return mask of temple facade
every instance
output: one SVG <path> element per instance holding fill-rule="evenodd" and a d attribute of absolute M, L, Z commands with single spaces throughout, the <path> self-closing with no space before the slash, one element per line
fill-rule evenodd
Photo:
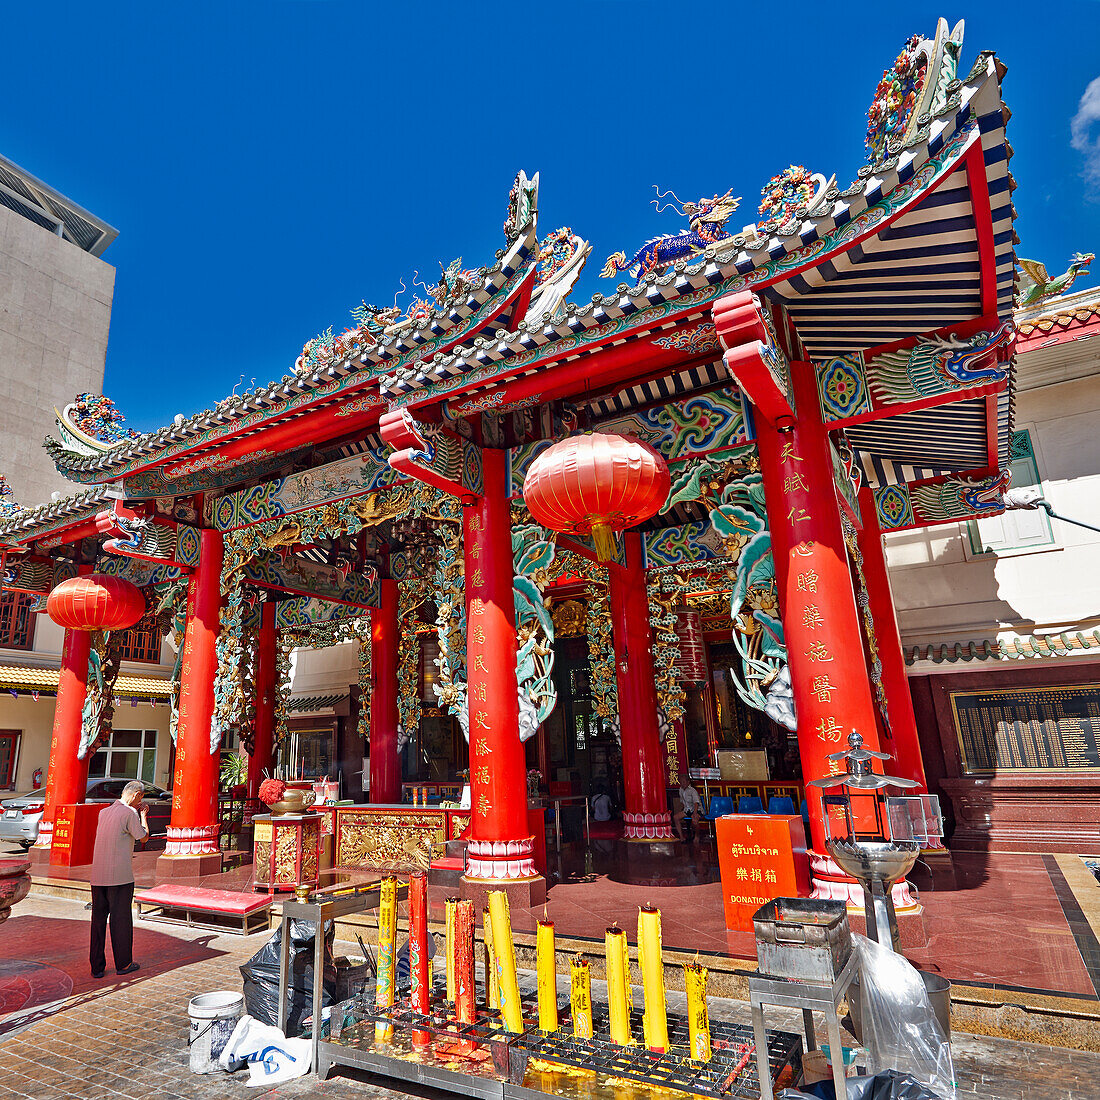
<path fill-rule="evenodd" d="M 219 756 L 231 744 L 247 752 L 249 794 L 281 760 L 299 774 L 340 776 L 343 794 L 395 806 L 410 782 L 457 793 L 468 775 L 464 878 L 471 890 L 501 883 L 529 902 L 543 891 L 538 835 L 527 809 L 528 782 L 588 796 L 603 791 L 622 807 L 625 841 L 663 846 L 672 839 L 669 790 L 689 768 L 726 797 L 805 802 L 815 891 L 848 898 L 851 885 L 824 853 L 821 798 L 805 781 L 828 775 L 851 730 L 894 759 L 890 771 L 969 802 L 989 771 L 976 733 L 964 769 L 949 770 L 944 727 L 928 719 L 930 625 L 919 555 L 975 532 L 966 565 L 985 569 L 1021 508 L 1005 513 L 1005 494 L 1035 420 L 1021 423 L 1012 191 L 1000 65 L 990 53 L 959 70 L 962 28 L 940 23 L 931 38 L 911 38 L 878 88 L 868 121 L 868 163 L 851 186 L 795 166 L 765 185 L 757 211 L 740 216 L 733 190 L 681 206 L 686 228 L 607 258 L 602 274 L 627 280 L 581 304 L 569 299 L 591 247 L 568 227 L 543 233 L 538 224 L 539 178 L 518 174 L 508 199 L 502 247 L 488 265 L 467 270 L 457 259 L 405 309 L 358 306 L 346 331 L 315 336 L 281 379 L 142 437 L 126 432 L 113 407 L 65 406 L 47 448 L 62 474 L 88 487 L 75 497 L 11 514 L 0 525 L 6 586 L 68 615 L 41 846 L 58 807 L 81 800 L 89 760 L 106 739 L 120 628 L 79 616 L 82 605 L 137 591 L 179 654 L 172 678 L 173 812 L 161 874 L 191 873 L 219 862 L 217 811 Z M 883 538 L 898 558 L 892 595 Z M 1044 271 L 1028 275 L 1042 301 Z"/>

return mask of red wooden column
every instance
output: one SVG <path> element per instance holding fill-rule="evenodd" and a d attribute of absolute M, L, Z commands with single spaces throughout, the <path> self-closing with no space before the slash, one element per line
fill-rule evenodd
<path fill-rule="evenodd" d="M 275 623 L 277 604 L 273 601 L 267 601 L 262 604 L 258 638 L 255 680 L 255 717 L 253 735 L 253 748 L 248 760 L 247 795 L 248 799 L 258 799 L 264 770 L 270 772 L 274 763 L 274 748 L 277 642 Z"/>
<path fill-rule="evenodd" d="M 666 842 L 672 839 L 671 820 L 667 805 L 664 751 L 658 724 L 658 703 L 654 673 L 645 572 L 642 559 L 641 536 L 636 532 L 627 532 L 624 536 L 627 564 L 621 568 L 610 566 L 610 606 L 613 628 L 623 769 L 625 840 Z"/>
<path fill-rule="evenodd" d="M 173 805 L 165 852 L 156 865 L 158 875 L 180 875 L 210 873 L 206 868 L 222 866 L 218 845 L 217 799 L 220 755 L 218 745 L 211 749 L 211 727 L 214 710 L 214 678 L 217 667 L 215 645 L 218 635 L 222 599 L 220 583 L 224 548 L 220 531 L 201 530 L 200 562 L 188 580 L 187 604 L 173 788 Z"/>
<path fill-rule="evenodd" d="M 858 496 L 863 527 L 858 536 L 864 573 L 882 668 L 882 678 L 895 755 L 894 765 L 885 769 L 890 773 L 917 781 L 925 792 L 927 787 L 911 693 L 909 688 L 904 657 L 873 494 L 870 488 L 865 486 Z"/>
<path fill-rule="evenodd" d="M 91 631 L 66 629 L 61 661 L 47 778 L 45 807 L 35 848 L 50 848 L 57 806 L 84 803 L 91 753 L 82 760 L 77 756 L 81 738 L 82 712 L 86 697 L 91 639 Z"/>
<path fill-rule="evenodd" d="M 545 884 L 533 865 L 533 836 L 528 824 L 524 746 L 519 739 L 517 682 L 514 668 L 517 648 L 514 606 L 510 507 L 506 488 L 505 453 L 499 450 L 483 450 L 483 495 L 463 508 L 467 626 L 467 674 L 471 800 L 471 816 L 464 895 L 473 896 L 486 885 L 508 886 L 513 903 L 536 904 L 545 896 Z"/>
<path fill-rule="evenodd" d="M 827 433 L 821 421 L 814 371 L 810 363 L 791 363 L 796 421 L 781 417 L 775 425 L 759 416 L 757 435 L 780 602 L 797 717 L 798 738 L 804 782 L 838 770 L 825 757 L 847 749 L 846 737 L 853 728 L 863 735 L 866 747 L 877 750 L 879 741 L 876 711 L 865 660 L 863 640 L 839 511 Z M 807 787 L 813 848 L 818 855 L 825 852 L 820 789 Z"/>
<path fill-rule="evenodd" d="M 399 803 L 401 799 L 401 772 L 397 744 L 399 719 L 398 700 L 399 627 L 397 582 L 391 579 L 382 579 L 380 606 L 371 612 L 371 672 L 373 685 L 371 698 L 369 760 L 370 764 L 370 785 L 369 800 L 373 803 Z"/>

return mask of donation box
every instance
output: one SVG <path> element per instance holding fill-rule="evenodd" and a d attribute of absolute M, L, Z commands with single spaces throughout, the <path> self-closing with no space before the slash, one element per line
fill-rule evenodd
<path fill-rule="evenodd" d="M 715 824 L 726 927 L 731 930 L 753 932 L 753 913 L 763 905 L 777 897 L 809 896 L 810 882 L 804 823 L 800 816 L 756 814 L 737 814 L 717 818 Z"/>
<path fill-rule="evenodd" d="M 86 865 L 92 862 L 99 813 L 111 803 L 83 803 L 58 806 L 56 810 L 49 860 L 50 865 L 70 867 Z"/>

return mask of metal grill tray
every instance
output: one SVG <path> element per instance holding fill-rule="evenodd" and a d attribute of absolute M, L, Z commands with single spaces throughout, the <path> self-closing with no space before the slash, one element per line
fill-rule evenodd
<path fill-rule="evenodd" d="M 670 1050 L 664 1053 L 651 1052 L 640 1041 L 626 1048 L 611 1042 L 607 1009 L 602 1003 L 593 1005 L 593 1039 L 577 1039 L 572 1035 L 568 1004 L 559 1004 L 561 1030 L 551 1034 L 529 1026 L 521 1035 L 504 1031 L 498 1013 L 480 1009 L 475 1025 L 459 1025 L 440 996 L 432 997 L 438 1011 L 426 1017 L 413 1012 L 406 998 L 383 1010 L 359 1001 L 354 1014 L 362 1023 L 389 1022 L 400 1032 L 425 1031 L 452 1044 L 464 1040 L 489 1048 L 496 1071 L 515 1086 L 522 1086 L 530 1058 L 591 1071 L 613 1078 L 626 1078 L 653 1088 L 673 1089 L 718 1100 L 758 1098 L 761 1092 L 754 1053 L 732 1081 L 730 1077 L 754 1043 L 751 1026 L 711 1020 L 712 1059 L 706 1063 L 690 1059 L 687 1017 L 668 1014 Z M 768 1029 L 768 1059 L 773 1084 L 788 1066 L 796 1079 L 801 1070 L 802 1036 Z M 537 1017 L 537 1000 L 523 997 L 524 1018 Z M 631 1030 L 634 1035 L 642 1035 L 642 1012 L 631 1012 Z M 385 1048 L 372 1044 L 374 1055 L 382 1055 Z M 344 1032 L 332 1042 L 347 1044 Z"/>

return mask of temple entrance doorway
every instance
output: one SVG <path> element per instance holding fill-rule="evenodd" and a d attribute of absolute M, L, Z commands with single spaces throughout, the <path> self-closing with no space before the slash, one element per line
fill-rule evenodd
<path fill-rule="evenodd" d="M 606 792 L 616 810 L 622 807 L 622 756 L 610 722 L 597 715 L 591 692 L 587 639 L 583 637 L 558 639 L 555 648 L 554 682 L 557 693 L 557 705 L 537 735 L 527 743 L 527 767 L 540 771 L 542 790 L 550 796 L 586 796 L 590 802 L 598 794 Z M 583 804 L 562 805 L 563 836 L 580 838 L 584 815 Z"/>

